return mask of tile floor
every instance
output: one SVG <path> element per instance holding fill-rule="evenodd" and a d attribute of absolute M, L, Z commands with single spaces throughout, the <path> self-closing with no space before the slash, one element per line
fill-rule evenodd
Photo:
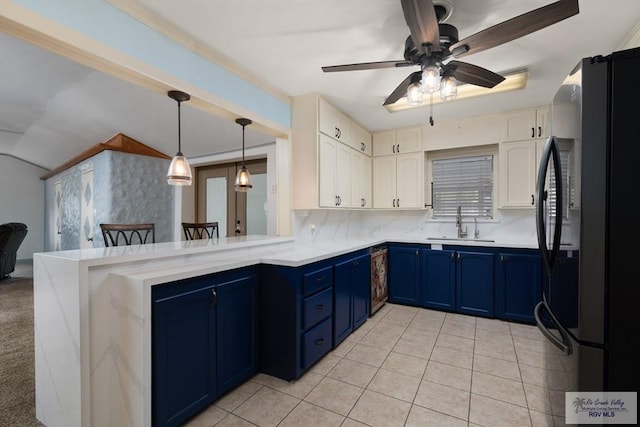
<path fill-rule="evenodd" d="M 391 304 L 387 304 L 297 381 L 287 382 L 261 373 L 228 393 L 190 421 L 187 426 L 340 426 L 345 427 L 368 426 L 488 426 L 564 426 L 564 394 L 561 390 L 568 380 L 560 355 L 543 356 L 544 339 L 536 327 L 501 321 Z"/>

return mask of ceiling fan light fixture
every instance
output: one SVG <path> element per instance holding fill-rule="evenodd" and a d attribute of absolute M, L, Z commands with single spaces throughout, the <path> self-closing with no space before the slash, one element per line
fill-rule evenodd
<path fill-rule="evenodd" d="M 441 80 L 440 91 L 440 96 L 443 101 L 449 101 L 457 99 L 457 83 L 454 77 L 450 76 L 446 76 Z"/>
<path fill-rule="evenodd" d="M 440 89 L 441 79 L 440 72 L 440 68 L 435 65 L 430 65 L 423 68 L 422 74 L 422 88 L 424 93 L 434 93 Z"/>

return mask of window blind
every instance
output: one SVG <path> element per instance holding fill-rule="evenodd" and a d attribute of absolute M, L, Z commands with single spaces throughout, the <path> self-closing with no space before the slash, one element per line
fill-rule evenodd
<path fill-rule="evenodd" d="M 462 215 L 468 217 L 493 218 L 493 156 L 477 156 L 473 157 L 456 158 L 436 160 L 432 161 L 433 175 L 432 195 L 433 199 L 433 218 L 456 217 L 458 206 L 460 206 Z"/>
<path fill-rule="evenodd" d="M 566 150 L 560 150 L 561 177 L 563 185 L 562 191 L 563 195 L 563 201 L 562 214 L 564 218 L 568 218 L 568 210 L 570 199 L 571 191 L 569 179 L 573 172 L 570 168 L 571 163 L 570 158 L 570 151 Z M 548 200 L 547 204 L 549 211 L 549 215 L 552 217 L 556 217 L 556 211 L 555 207 L 556 203 L 556 189 L 555 170 L 552 162 L 550 162 L 550 166 L 548 170 Z"/>

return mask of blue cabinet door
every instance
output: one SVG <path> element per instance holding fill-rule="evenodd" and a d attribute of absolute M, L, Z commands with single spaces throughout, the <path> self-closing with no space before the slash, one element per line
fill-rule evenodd
<path fill-rule="evenodd" d="M 458 312 L 468 314 L 479 316 L 490 317 L 494 317 L 494 254 L 487 252 L 457 251 L 457 257 L 456 280 L 456 308 Z"/>
<path fill-rule="evenodd" d="M 389 302 L 410 305 L 420 305 L 420 279 L 419 274 L 420 270 L 419 247 L 392 246 L 388 246 L 389 270 Z"/>
<path fill-rule="evenodd" d="M 368 254 L 341 261 L 334 265 L 334 313 L 333 336 L 333 345 L 336 346 L 345 339 L 348 335 L 368 318 L 370 295 L 370 258 Z"/>
<path fill-rule="evenodd" d="M 153 424 L 160 426 L 177 426 L 214 400 L 217 396 L 216 383 L 216 308 L 214 291 L 215 287 L 210 279 L 198 279 L 189 281 L 178 282 L 176 286 L 171 286 L 154 295 L 152 319 L 153 327 L 152 383 L 153 389 Z"/>
<path fill-rule="evenodd" d="M 451 250 L 440 250 L 422 249 L 422 263 L 423 280 L 422 287 L 422 304 L 424 307 L 450 311 L 455 310 L 456 306 L 455 296 L 456 258 L 456 252 Z"/>
<path fill-rule="evenodd" d="M 355 259 L 356 265 L 356 269 L 352 277 L 353 283 L 352 291 L 353 297 L 353 329 L 355 330 L 366 321 L 370 313 L 371 291 L 371 258 L 369 254 L 365 254 Z"/>
<path fill-rule="evenodd" d="M 352 271 L 355 267 L 353 260 L 348 260 L 343 262 L 336 264 L 334 268 L 334 290 L 333 345 L 336 346 L 346 338 L 353 331 L 353 315 L 352 292 Z"/>
<path fill-rule="evenodd" d="M 498 253 L 498 276 L 496 293 L 497 299 L 497 316 L 504 319 L 530 323 L 535 323 L 533 312 L 536 304 L 542 299 L 541 282 L 541 264 L 539 254 L 509 253 Z"/>
<path fill-rule="evenodd" d="M 257 372 L 258 351 L 257 346 L 257 303 L 257 291 L 258 277 L 255 273 L 225 280 L 216 286 L 217 298 L 217 391 L 222 394 L 244 381 Z"/>

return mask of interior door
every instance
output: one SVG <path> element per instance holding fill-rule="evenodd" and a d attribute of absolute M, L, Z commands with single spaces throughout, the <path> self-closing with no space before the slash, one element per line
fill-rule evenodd
<path fill-rule="evenodd" d="M 242 163 L 237 162 L 206 166 L 197 168 L 196 195 L 196 222 L 207 222 L 218 221 L 220 237 L 230 237 L 251 234 L 266 234 L 267 225 L 266 210 L 266 201 L 267 189 L 266 170 L 267 166 L 266 159 L 244 161 L 251 174 L 253 188 L 247 192 L 236 192 L 234 188 L 235 176 Z"/>

